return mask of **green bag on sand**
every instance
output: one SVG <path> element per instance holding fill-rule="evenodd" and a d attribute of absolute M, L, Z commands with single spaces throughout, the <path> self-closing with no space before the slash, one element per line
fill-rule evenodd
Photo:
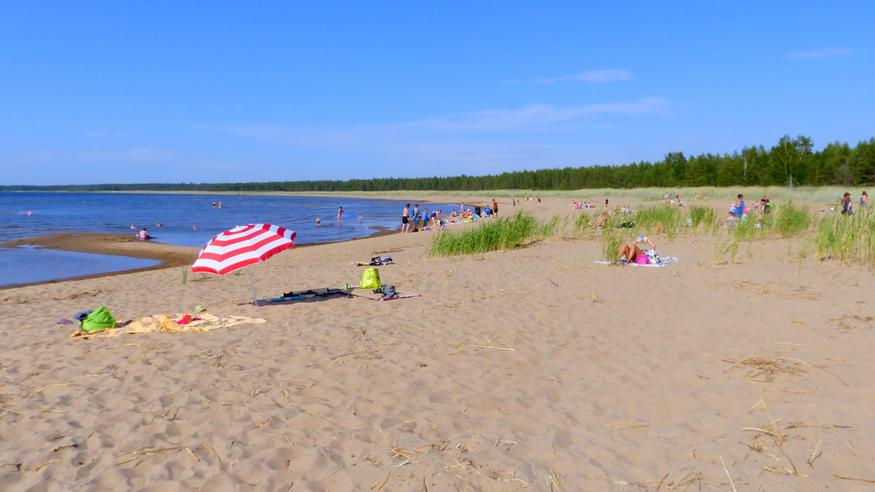
<path fill-rule="evenodd" d="M 92 333 L 116 327 L 116 321 L 107 307 L 101 306 L 81 321 L 81 330 L 87 333 Z"/>
<path fill-rule="evenodd" d="M 363 270 L 361 278 L 360 288 L 365 289 L 376 289 L 380 287 L 381 283 L 378 270 L 377 268 L 370 267 Z"/>

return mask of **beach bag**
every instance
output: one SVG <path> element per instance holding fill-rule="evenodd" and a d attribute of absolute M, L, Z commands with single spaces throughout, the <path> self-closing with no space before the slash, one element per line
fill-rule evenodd
<path fill-rule="evenodd" d="M 393 285 L 383 285 L 379 288 L 373 292 L 383 294 L 380 300 L 389 300 L 398 298 L 399 296 Z"/>
<path fill-rule="evenodd" d="M 646 251 L 646 253 L 648 260 L 649 264 L 653 264 L 656 265 L 662 264 L 662 261 L 661 257 L 657 254 L 655 250 L 650 249 Z"/>
<path fill-rule="evenodd" d="M 86 333 L 92 333 L 116 327 L 116 321 L 107 307 L 101 306 L 81 320 L 81 330 Z"/>
<path fill-rule="evenodd" d="M 365 268 L 362 273 L 361 278 L 360 288 L 365 289 L 378 289 L 381 285 L 378 269 L 373 267 L 371 268 Z"/>

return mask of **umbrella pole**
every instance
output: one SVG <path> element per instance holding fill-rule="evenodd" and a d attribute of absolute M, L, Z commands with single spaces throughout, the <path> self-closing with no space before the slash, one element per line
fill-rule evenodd
<path fill-rule="evenodd" d="M 252 274 L 250 269 L 247 270 L 247 275 L 251 293 L 252 299 L 252 303 L 257 306 L 257 299 L 255 287 Z"/>

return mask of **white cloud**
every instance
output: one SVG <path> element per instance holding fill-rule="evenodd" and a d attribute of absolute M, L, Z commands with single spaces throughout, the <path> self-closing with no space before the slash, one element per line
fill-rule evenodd
<path fill-rule="evenodd" d="M 534 104 L 515 109 L 487 110 L 433 118 L 401 124 L 401 126 L 444 132 L 504 132 L 542 129 L 590 116 L 609 114 L 631 115 L 663 112 L 668 106 L 668 101 L 660 97 L 646 97 L 633 102 L 606 103 L 561 107 L 542 104 Z"/>
<path fill-rule="evenodd" d="M 361 145 L 374 140 L 416 138 L 450 133 L 459 134 L 529 132 L 551 132 L 564 131 L 562 125 L 600 115 L 637 115 L 662 113 L 669 108 L 669 101 L 661 97 L 645 97 L 635 101 L 559 107 L 543 104 L 533 104 L 513 109 L 484 110 L 396 123 L 354 126 L 344 129 L 325 131 L 309 129 L 296 129 L 273 124 L 231 125 L 198 125 L 197 130 L 214 131 L 279 144 L 304 146 Z"/>
<path fill-rule="evenodd" d="M 385 163 L 404 163 L 419 162 L 441 165 L 444 173 L 461 172 L 474 168 L 488 170 L 491 166 L 556 165 L 569 163 L 569 156 L 580 154 L 580 143 L 568 140 L 568 135 L 593 136 L 615 127 L 616 121 L 604 121 L 606 116 L 625 116 L 656 115 L 667 112 L 670 102 L 663 97 L 647 97 L 632 101 L 569 106 L 531 104 L 517 108 L 485 110 L 385 124 L 357 125 L 331 129 L 299 128 L 273 124 L 223 125 L 199 125 L 196 130 L 217 132 L 294 149 L 304 149 L 308 152 L 326 152 L 333 155 L 348 154 Z M 276 148 L 273 152 L 286 152 Z"/>
<path fill-rule="evenodd" d="M 856 51 L 852 49 L 843 47 L 844 48 L 822 48 L 800 51 L 798 51 L 788 54 L 788 58 L 795 59 L 806 59 L 829 58 L 834 58 L 848 56 Z"/>
<path fill-rule="evenodd" d="M 601 70 L 592 70 L 584 71 L 574 74 L 564 75 L 556 77 L 539 79 L 537 82 L 543 84 L 549 84 L 566 81 L 575 81 L 587 83 L 606 83 L 632 80 L 635 76 L 627 70 L 611 69 L 603 69 Z"/>

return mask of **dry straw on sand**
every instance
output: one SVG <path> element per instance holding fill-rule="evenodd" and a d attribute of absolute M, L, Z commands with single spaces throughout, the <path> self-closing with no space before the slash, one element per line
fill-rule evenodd
<path fill-rule="evenodd" d="M 750 356 L 735 360 L 721 359 L 725 362 L 732 364 L 726 371 L 741 367 L 745 367 L 749 369 L 746 375 L 748 381 L 757 382 L 772 382 L 779 375 L 799 376 L 803 375 L 808 371 L 804 368 L 810 364 L 797 359 L 780 356 L 770 358 L 758 356 Z"/>

